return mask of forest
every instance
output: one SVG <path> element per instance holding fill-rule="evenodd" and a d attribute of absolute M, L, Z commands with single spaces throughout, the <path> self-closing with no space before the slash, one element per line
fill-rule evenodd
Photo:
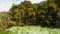
<path fill-rule="evenodd" d="M 44 26 L 51 27 L 60 27 L 60 0 L 46 0 L 48 1 L 44 1 L 39 3 L 34 3 L 34 4 L 29 1 L 25 1 L 20 3 L 21 4 L 11 4 L 13 5 L 8 12 L 0 12 L 0 30 L 3 30 L 10 27 L 15 26 L 24 26 L 28 25 L 26 26 L 33 25 L 38 26 L 42 26 L 46 27 Z"/>

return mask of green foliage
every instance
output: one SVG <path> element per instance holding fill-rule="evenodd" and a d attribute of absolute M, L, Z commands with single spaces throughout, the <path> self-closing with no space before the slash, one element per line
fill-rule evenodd
<path fill-rule="evenodd" d="M 58 8 L 59 3 L 58 6 L 56 2 L 59 2 L 55 0 L 54 1 L 50 0 L 47 0 L 47 1 L 44 1 L 40 3 L 34 4 L 33 4 L 29 1 L 25 1 L 20 3 L 22 4 L 13 5 L 11 9 L 10 7 L 9 16 L 10 14 L 10 19 L 13 21 L 20 23 L 24 23 L 25 25 L 29 24 L 34 25 L 44 25 L 51 26 L 49 25 L 56 26 L 57 21 L 60 22 L 59 15 L 60 17 L 59 12 L 59 6 Z M 49 1 L 49 5 L 48 2 L 46 2 Z M 60 26 L 60 25 L 59 24 L 59 26 Z"/>
<path fill-rule="evenodd" d="M 15 22 L 14 21 L 10 21 L 10 25 L 13 26 L 15 25 Z"/>
<path fill-rule="evenodd" d="M 47 0 L 47 1 L 44 1 L 40 3 L 33 4 L 30 1 L 24 1 L 24 2 L 22 2 L 20 4 L 13 4 L 13 6 L 10 8 L 9 12 L 2 14 L 2 16 L 1 16 L 2 18 L 1 19 L 2 19 L 2 22 L 1 23 L 2 23 L 2 25 L 5 25 L 4 27 L 13 26 L 13 25 L 18 25 L 19 27 L 20 25 L 43 25 L 43 26 L 54 26 L 54 27 L 59 27 L 60 26 L 60 4 L 59 4 L 60 3 L 59 0 L 58 1 L 57 0 Z M 8 25 L 6 25 L 7 23 Z M 47 2 L 47 1 L 49 1 Z M 6 14 L 4 15 L 4 14 Z M 0 14 L 1 15 L 1 14 Z M 9 16 L 8 16 L 9 15 Z"/>

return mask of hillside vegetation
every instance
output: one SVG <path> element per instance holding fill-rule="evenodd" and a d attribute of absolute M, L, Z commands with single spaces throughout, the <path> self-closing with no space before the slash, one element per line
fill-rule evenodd
<path fill-rule="evenodd" d="M 5 13 L 7 14 L 2 13 L 4 14 L 0 16 L 2 17 L 0 20 L 1 20 L 0 23 L 0 28 L 4 28 L 0 30 L 2 30 L 12 26 L 21 26 L 30 25 L 34 25 L 38 26 L 38 25 L 52 27 L 60 27 L 60 1 L 59 3 L 60 0 L 46 0 L 48 1 L 44 1 L 39 3 L 32 4 L 30 1 L 26 1 L 19 3 L 21 4 L 13 4 L 13 5 L 8 12 Z"/>

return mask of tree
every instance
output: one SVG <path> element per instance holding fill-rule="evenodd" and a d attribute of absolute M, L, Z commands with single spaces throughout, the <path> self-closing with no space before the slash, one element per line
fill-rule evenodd
<path fill-rule="evenodd" d="M 60 19 L 59 19 L 60 15 L 58 14 L 60 12 L 59 10 L 60 8 L 59 8 L 59 2 L 55 0 L 47 0 L 47 1 L 44 1 L 40 3 L 37 3 L 37 4 L 33 4 L 30 1 L 24 1 L 24 2 L 21 2 L 21 4 L 13 5 L 9 12 L 10 13 L 10 18 L 12 21 L 15 21 L 16 23 L 17 24 L 18 21 L 18 25 L 19 23 L 24 23 L 25 25 L 31 24 L 31 25 L 43 25 L 43 26 L 60 26 L 60 25 L 56 25 L 56 24 L 60 24 Z M 56 3 L 56 2 L 58 2 Z M 47 1 L 48 1 L 48 2 Z M 58 3 L 58 4 L 57 4 Z"/>

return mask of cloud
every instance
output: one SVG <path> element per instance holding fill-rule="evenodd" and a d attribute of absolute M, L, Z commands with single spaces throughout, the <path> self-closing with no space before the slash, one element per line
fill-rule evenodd
<path fill-rule="evenodd" d="M 17 0 L 19 1 L 13 0 L 14 1 L 10 0 L 5 0 L 7 1 L 3 0 L 5 1 L 1 0 L 0 1 L 0 12 L 3 11 L 7 11 L 11 8 L 12 4 L 13 3 L 17 4 L 21 2 L 22 1 L 24 0 Z"/>
<path fill-rule="evenodd" d="M 11 6 L 12 6 L 12 3 L 6 2 L 2 3 L 0 3 L 0 11 L 8 11 Z"/>
<path fill-rule="evenodd" d="M 46 0 L 28 0 L 32 2 L 32 3 L 36 3 L 41 2 Z"/>
<path fill-rule="evenodd" d="M 0 11 L 6 11 L 4 10 L 8 11 L 11 5 L 10 3 L 0 3 Z M 8 5 L 7 6 L 7 4 L 8 4 Z"/>

